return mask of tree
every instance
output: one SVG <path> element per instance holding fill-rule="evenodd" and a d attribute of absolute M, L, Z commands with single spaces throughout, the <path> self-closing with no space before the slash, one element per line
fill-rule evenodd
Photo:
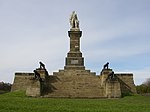
<path fill-rule="evenodd" d="M 0 82 L 0 90 L 3 91 L 9 92 L 11 90 L 11 86 L 13 86 L 9 83 Z"/>
<path fill-rule="evenodd" d="M 145 85 L 150 86 L 150 78 L 149 78 L 145 81 L 147 82 L 144 82 Z"/>
<path fill-rule="evenodd" d="M 143 84 L 136 86 L 137 92 L 138 94 L 149 93 L 150 93 L 150 78 L 148 78 Z"/>

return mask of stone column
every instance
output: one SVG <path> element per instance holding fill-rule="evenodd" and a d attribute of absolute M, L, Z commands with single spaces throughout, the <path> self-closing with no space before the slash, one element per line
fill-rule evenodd
<path fill-rule="evenodd" d="M 66 64 L 64 68 L 68 70 L 68 69 L 75 70 L 85 70 L 84 63 L 84 58 L 82 57 L 82 53 L 80 51 L 80 38 L 82 35 L 82 31 L 78 30 L 72 30 L 68 31 L 68 34 L 70 38 L 70 50 L 67 55 L 66 59 L 66 63 L 64 64 Z"/>

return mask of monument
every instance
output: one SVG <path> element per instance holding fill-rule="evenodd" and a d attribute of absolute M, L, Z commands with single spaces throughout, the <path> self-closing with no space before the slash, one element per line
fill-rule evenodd
<path fill-rule="evenodd" d="M 34 69 L 34 73 L 15 73 L 15 75 L 14 82 L 12 87 L 12 91 L 21 90 L 22 90 L 26 91 L 26 95 L 28 96 L 37 97 L 44 97 L 61 98 L 59 97 L 66 98 L 120 98 L 123 94 L 130 93 L 136 93 L 136 91 L 133 78 L 133 74 L 131 73 L 124 73 L 116 74 L 113 70 L 109 68 L 109 62 L 108 62 L 104 65 L 102 71 L 97 76 L 96 73 L 86 69 L 84 65 L 84 58 L 80 50 L 80 39 L 82 35 L 82 31 L 80 31 L 79 25 L 79 21 L 76 13 L 73 10 L 70 20 L 71 29 L 68 31 L 68 35 L 70 39 L 70 49 L 65 60 L 66 60 L 65 64 L 64 69 L 57 71 L 59 72 L 54 72 L 50 75 L 42 62 L 39 63 L 40 67 L 35 70 Z"/>

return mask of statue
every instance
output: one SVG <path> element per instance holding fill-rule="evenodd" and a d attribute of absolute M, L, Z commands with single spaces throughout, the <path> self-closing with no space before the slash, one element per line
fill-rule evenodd
<path fill-rule="evenodd" d="M 76 15 L 75 11 L 73 11 L 71 17 L 70 18 L 70 22 L 71 28 L 78 29 L 79 29 L 79 22 L 77 17 L 77 13 Z"/>
<path fill-rule="evenodd" d="M 48 76 L 48 72 L 45 67 L 45 65 L 41 62 L 39 62 L 40 66 L 40 68 L 38 69 L 43 70 L 45 71 L 45 75 Z"/>
<path fill-rule="evenodd" d="M 103 67 L 103 69 L 109 69 L 109 68 L 108 65 L 109 67 L 109 62 L 107 62 Z"/>
<path fill-rule="evenodd" d="M 108 78 L 109 76 L 109 79 L 115 79 L 115 75 L 113 71 L 110 73 L 109 74 Z"/>
<path fill-rule="evenodd" d="M 40 69 L 44 69 L 45 71 L 45 65 L 41 62 L 39 62 L 40 66 Z"/>
<path fill-rule="evenodd" d="M 35 70 L 34 71 L 34 79 L 36 79 L 40 81 L 42 81 L 42 78 L 41 78 L 39 73 Z"/>

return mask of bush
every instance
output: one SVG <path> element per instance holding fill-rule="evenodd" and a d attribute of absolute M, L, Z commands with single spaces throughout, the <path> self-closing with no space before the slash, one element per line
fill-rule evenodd
<path fill-rule="evenodd" d="M 0 94 L 8 92 L 12 91 L 11 90 L 11 86 L 13 86 L 9 83 L 0 82 Z"/>
<path fill-rule="evenodd" d="M 150 78 L 149 78 L 145 81 L 147 82 L 142 83 L 144 84 L 138 85 L 136 87 L 137 93 L 140 94 L 146 93 L 150 93 Z"/>

